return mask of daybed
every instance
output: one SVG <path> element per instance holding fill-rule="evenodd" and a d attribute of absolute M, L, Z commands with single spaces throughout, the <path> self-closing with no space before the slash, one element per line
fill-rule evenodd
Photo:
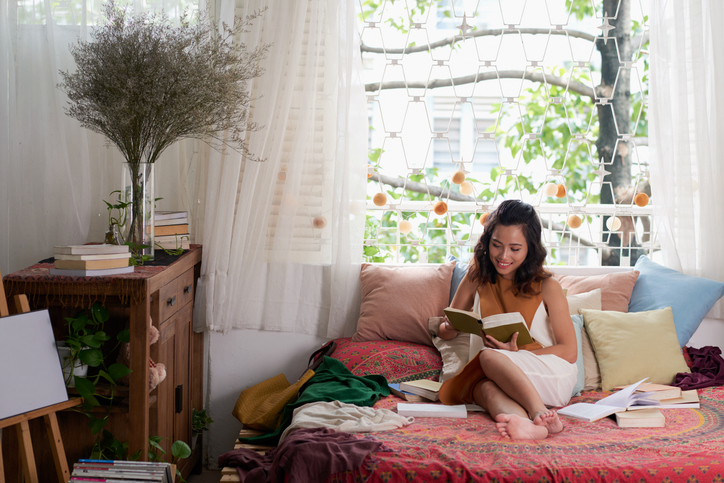
<path fill-rule="evenodd" d="M 556 270 L 556 275 L 568 291 L 569 305 L 577 311 L 577 305 L 590 303 L 587 293 L 600 288 L 600 310 L 583 311 L 590 316 L 579 329 L 579 370 L 584 369 L 580 381 L 585 389 L 570 402 L 592 402 L 611 393 L 599 387 L 635 382 L 631 377 L 653 374 L 656 383 L 677 381 L 687 387 L 697 387 L 701 403 L 700 409 L 663 409 L 667 425 L 662 428 L 619 428 L 614 420 L 607 417 L 592 424 L 564 417 L 565 431 L 540 441 L 522 440 L 514 441 L 501 437 L 485 413 L 468 412 L 468 419 L 419 418 L 402 429 L 355 435 L 359 438 L 372 438 L 383 444 L 355 470 L 332 475 L 331 481 L 481 481 L 553 482 L 553 481 L 596 481 L 649 482 L 649 481 L 686 482 L 724 481 L 724 361 L 716 350 L 724 332 L 724 320 L 703 319 L 712 306 L 724 294 L 724 284 L 695 277 L 688 277 L 644 259 L 638 261 L 634 271 L 598 269 L 588 275 L 565 275 L 570 271 Z M 420 277 L 419 273 L 409 279 L 399 280 L 400 271 L 371 276 L 364 268 L 361 277 L 363 300 L 359 326 L 355 337 L 339 339 L 332 357 L 341 361 L 355 376 L 383 375 L 389 382 L 444 376 L 451 369 L 451 348 L 415 340 L 421 334 L 401 324 L 378 323 L 376 327 L 370 327 L 370 318 L 380 318 L 379 308 L 397 317 L 386 320 L 400 321 L 402 312 L 411 312 L 414 319 L 417 309 L 412 304 L 404 304 L 392 288 L 401 282 L 407 285 Z M 394 410 L 400 399 L 392 395 L 381 397 L 373 408 Z M 240 481 L 235 468 L 224 468 L 222 482 Z M 237 448 L 259 449 L 252 438 L 237 442 Z M 661 367 L 665 372 L 679 369 L 683 361 L 684 370 L 671 375 L 671 381 L 661 381 Z M 707 372 L 706 377 L 686 373 L 694 361 L 694 373 Z M 455 274 L 447 276 L 447 284 L 452 280 L 451 297 L 455 289 Z M 433 297 L 415 297 L 416 306 Z M 427 280 L 428 290 L 438 282 Z M 436 302 L 446 306 L 450 298 Z M 242 437 L 252 433 L 242 429 Z M 699 351 L 689 348 L 706 346 Z"/>

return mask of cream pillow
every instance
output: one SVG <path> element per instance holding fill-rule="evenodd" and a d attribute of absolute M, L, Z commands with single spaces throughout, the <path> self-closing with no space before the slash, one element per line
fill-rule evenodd
<path fill-rule="evenodd" d="M 672 384 L 677 373 L 690 373 L 679 345 L 671 307 L 667 307 L 663 309 L 632 313 L 626 313 L 585 309 L 580 310 L 595 353 L 601 375 L 601 388 L 607 391 L 619 386 L 630 385 L 648 376 L 648 382 L 662 384 Z"/>
<path fill-rule="evenodd" d="M 581 331 L 583 361 L 584 375 L 584 383 L 583 390 L 594 390 L 600 387 L 601 383 L 601 378 L 598 364 L 588 335 L 585 329 Z M 589 292 L 567 296 L 570 315 L 574 315 L 579 314 L 579 309 L 587 309 L 602 310 L 602 298 L 601 289 L 598 288 Z"/>

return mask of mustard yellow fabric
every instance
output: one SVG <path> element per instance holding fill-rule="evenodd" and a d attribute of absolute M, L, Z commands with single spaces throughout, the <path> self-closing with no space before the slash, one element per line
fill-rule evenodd
<path fill-rule="evenodd" d="M 287 404 L 295 400 L 301 388 L 315 373 L 311 370 L 307 370 L 299 380 L 293 384 L 289 383 L 283 373 L 242 391 L 232 411 L 232 415 L 249 428 L 265 431 L 275 431 L 281 424 L 282 411 Z"/>

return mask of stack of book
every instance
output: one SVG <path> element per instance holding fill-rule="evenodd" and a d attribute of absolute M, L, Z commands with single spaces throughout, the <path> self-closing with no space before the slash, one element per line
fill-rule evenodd
<path fill-rule="evenodd" d="M 439 398 L 438 394 L 441 387 L 442 383 L 436 381 L 425 379 L 420 379 L 418 380 L 408 381 L 400 383 L 397 389 L 404 393 L 406 392 L 421 396 L 430 401 L 437 401 Z M 403 398 L 409 400 L 411 399 Z"/>
<path fill-rule="evenodd" d="M 76 276 L 108 276 L 134 272 L 134 267 L 129 265 L 130 251 L 128 245 L 118 245 L 100 244 L 98 245 L 84 245 L 58 246 L 54 247 L 54 268 L 50 268 L 51 275 Z"/>
<path fill-rule="evenodd" d="M 173 250 L 180 248 L 185 250 L 189 248 L 189 232 L 188 211 L 156 211 L 154 219 L 154 242 L 156 246 L 164 249 Z"/>
<path fill-rule="evenodd" d="M 128 483 L 132 482 L 141 483 L 173 483 L 173 471 L 171 463 L 163 462 L 127 461 L 119 460 L 103 460 L 81 459 L 73 467 L 70 482 L 118 482 Z"/>

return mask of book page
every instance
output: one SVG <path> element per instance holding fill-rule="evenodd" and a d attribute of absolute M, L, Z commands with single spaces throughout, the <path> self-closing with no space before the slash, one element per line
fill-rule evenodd
<path fill-rule="evenodd" d="M 624 389 L 613 394 L 594 403 L 596 405 L 604 405 L 622 408 L 627 408 L 631 402 L 631 397 L 637 387 L 641 385 L 647 378 L 645 378 L 640 381 L 624 388 Z"/>
<path fill-rule="evenodd" d="M 482 320 L 484 329 L 496 327 L 503 325 L 507 325 L 512 324 L 521 323 L 525 324 L 525 320 L 520 312 L 514 312 L 510 313 L 505 313 L 497 314 L 486 317 Z"/>
<path fill-rule="evenodd" d="M 576 403 L 569 406 L 562 408 L 557 411 L 559 415 L 564 415 L 592 422 L 607 416 L 623 409 L 622 407 L 618 407 L 586 403 Z"/>

